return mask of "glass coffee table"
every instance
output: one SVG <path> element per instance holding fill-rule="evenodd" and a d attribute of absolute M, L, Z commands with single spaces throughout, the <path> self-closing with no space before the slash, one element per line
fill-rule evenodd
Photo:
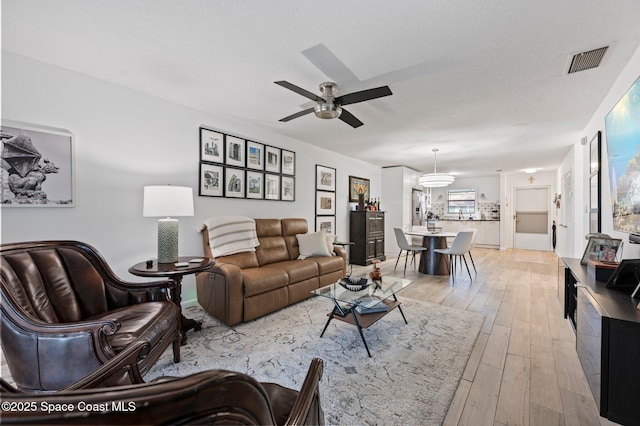
<path fill-rule="evenodd" d="M 373 281 L 365 277 L 357 277 L 367 279 L 366 288 L 359 289 L 359 285 L 349 283 L 348 288 L 337 282 L 312 291 L 312 293 L 332 300 L 334 306 L 332 311 L 327 314 L 329 317 L 321 334 L 323 336 L 329 324 L 334 318 L 356 326 L 369 356 L 371 355 L 362 330 L 368 328 L 397 307 L 407 325 L 408 323 L 396 295 L 402 289 L 413 283 L 413 281 L 401 278 L 384 276 L 379 280 Z"/>

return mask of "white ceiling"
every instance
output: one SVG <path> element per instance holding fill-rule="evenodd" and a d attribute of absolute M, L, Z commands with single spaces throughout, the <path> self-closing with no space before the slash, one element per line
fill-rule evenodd
<path fill-rule="evenodd" d="M 240 118 L 302 141 L 382 166 L 403 165 L 422 171 L 433 171 L 433 148 L 438 148 L 438 172 L 460 172 L 460 177 L 491 175 L 499 169 L 509 173 L 531 167 L 554 170 L 577 141 L 596 109 L 640 44 L 640 1 L 636 0 L 402 0 L 326 0 L 322 1 L 284 0 L 2 0 L 2 49 L 7 50 L 218 115 Z M 311 114 L 283 124 L 279 119 L 310 106 L 305 98 L 272 83 L 283 79 L 315 93 L 320 82 L 335 81 L 343 93 L 389 84 L 394 96 L 348 106 L 348 110 L 365 123 L 356 130 L 339 120 L 321 120 Z M 607 45 L 611 46 L 599 68 L 567 75 L 570 55 Z"/>

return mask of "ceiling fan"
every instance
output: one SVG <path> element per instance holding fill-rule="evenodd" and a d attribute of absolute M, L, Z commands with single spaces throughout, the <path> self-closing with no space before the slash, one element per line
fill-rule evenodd
<path fill-rule="evenodd" d="M 317 118 L 330 119 L 338 118 L 354 128 L 360 127 L 364 124 L 353 115 L 346 110 L 342 108 L 342 106 L 366 101 L 386 96 L 393 95 L 388 86 L 383 86 L 351 93 L 335 97 L 334 94 L 338 86 L 332 82 L 324 82 L 319 85 L 322 96 L 317 95 L 286 81 L 276 81 L 275 83 L 316 102 L 316 106 L 298 112 L 281 119 L 278 121 L 286 122 L 313 112 L 314 112 Z"/>

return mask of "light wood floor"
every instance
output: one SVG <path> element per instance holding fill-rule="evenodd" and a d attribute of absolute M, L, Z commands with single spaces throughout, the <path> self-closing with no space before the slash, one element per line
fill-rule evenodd
<path fill-rule="evenodd" d="M 406 278 L 415 279 L 414 283 L 398 295 L 484 314 L 485 321 L 443 425 L 581 425 L 615 425 L 600 416 L 575 352 L 575 336 L 569 322 L 565 320 L 556 294 L 558 277 L 558 259 L 554 253 L 522 250 L 498 250 L 475 248 L 472 252 L 477 270 L 477 277 L 471 267 L 473 279 L 471 283 L 466 271 L 457 271 L 455 284 L 446 276 L 432 276 L 419 273 L 411 266 L 407 267 Z M 395 257 L 390 257 L 381 265 L 383 273 L 402 277 L 403 256 L 394 273 Z M 372 268 L 354 266 L 354 273 L 365 272 Z"/>

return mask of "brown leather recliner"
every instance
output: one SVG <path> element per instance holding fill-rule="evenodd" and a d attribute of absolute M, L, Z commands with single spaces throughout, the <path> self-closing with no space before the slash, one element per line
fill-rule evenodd
<path fill-rule="evenodd" d="M 323 373 L 323 361 L 317 358 L 313 359 L 301 388 L 299 392 L 271 383 L 260 383 L 245 374 L 223 370 L 209 370 L 181 378 L 161 377 L 149 383 L 139 383 L 140 375 L 137 369 L 136 354 L 144 352 L 145 346 L 139 344 L 128 348 L 88 377 L 59 392 L 48 394 L 21 393 L 5 381 L 0 380 L 0 396 L 3 402 L 2 424 L 216 424 L 259 425 L 324 425 L 324 419 L 319 396 L 319 382 Z M 104 385 L 105 378 L 120 377 L 123 371 L 130 373 L 126 376 L 133 380 L 134 384 L 105 388 L 95 388 Z"/>
<path fill-rule="evenodd" d="M 12 378 L 22 391 L 49 392 L 64 388 L 93 372 L 135 342 L 147 342 L 149 346 L 148 354 L 138 362 L 141 375 L 150 369 L 169 344 L 173 343 L 174 352 L 179 349 L 177 306 L 169 300 L 168 291 L 174 286 L 171 281 L 135 283 L 124 282 L 117 277 L 97 251 L 87 244 L 75 241 L 44 241 L 4 244 L 0 246 L 0 308 L 1 312 L 0 333 L 2 347 Z"/>
<path fill-rule="evenodd" d="M 255 219 L 257 237 L 260 243 L 254 252 L 246 252 L 217 257 L 215 266 L 205 272 L 198 274 L 196 281 L 198 302 L 209 314 L 231 326 L 244 321 L 249 321 L 311 297 L 314 290 L 337 281 L 346 275 L 346 253 L 341 247 L 333 246 L 336 256 L 298 258 L 300 254 L 297 234 L 306 234 L 308 230 L 307 220 L 300 218 L 268 219 Z M 209 244 L 209 234 L 206 226 L 202 231 L 204 254 L 211 259 L 213 255 Z"/>

